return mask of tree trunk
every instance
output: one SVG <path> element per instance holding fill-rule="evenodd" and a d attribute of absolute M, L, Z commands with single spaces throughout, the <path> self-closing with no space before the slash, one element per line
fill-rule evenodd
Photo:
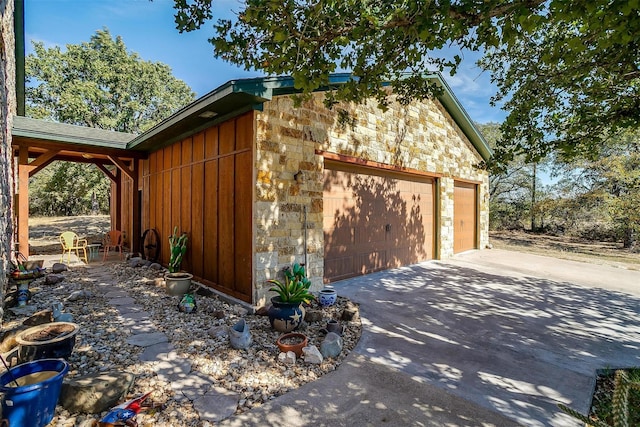
<path fill-rule="evenodd" d="M 536 190 L 537 168 L 537 163 L 533 163 L 533 173 L 532 182 L 531 205 L 530 211 L 531 215 L 531 231 L 534 232 L 536 231 L 535 223 L 535 219 L 536 211 L 535 213 L 536 205 Z"/>
<path fill-rule="evenodd" d="M 13 243 L 13 169 L 11 141 L 11 132 L 13 116 L 16 110 L 15 67 L 14 0 L 0 0 L 0 99 L 1 103 L 0 108 L 0 301 L 4 301 L 4 294 L 7 283 L 7 273 L 11 259 L 11 250 Z M 0 308 L 0 324 L 1 326 L 4 308 L 2 304 Z"/>
<path fill-rule="evenodd" d="M 626 227 L 624 231 L 623 242 L 623 248 L 628 249 L 634 249 L 636 244 L 636 234 L 633 228 L 631 227 Z"/>

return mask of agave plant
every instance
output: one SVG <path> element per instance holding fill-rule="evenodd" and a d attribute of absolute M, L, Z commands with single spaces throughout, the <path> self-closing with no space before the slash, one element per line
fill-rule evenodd
<path fill-rule="evenodd" d="M 309 291 L 311 284 L 310 280 L 306 276 L 304 267 L 296 263 L 291 267 L 284 268 L 285 281 L 283 283 L 275 278 L 267 281 L 274 285 L 268 290 L 277 292 L 281 302 L 290 303 L 297 303 L 310 302 L 314 297 Z"/>

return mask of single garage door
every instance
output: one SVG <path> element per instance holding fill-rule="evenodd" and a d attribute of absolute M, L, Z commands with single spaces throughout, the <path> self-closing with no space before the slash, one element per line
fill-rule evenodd
<path fill-rule="evenodd" d="M 477 243 L 477 185 L 471 183 L 455 182 L 454 187 L 454 253 L 459 253 L 468 250 L 476 248 Z"/>
<path fill-rule="evenodd" d="M 324 250 L 325 283 L 385 269 L 416 263 L 433 258 L 434 248 L 434 180 L 427 177 L 404 175 L 327 161 L 325 165 L 323 198 L 323 226 L 325 245 Z"/>

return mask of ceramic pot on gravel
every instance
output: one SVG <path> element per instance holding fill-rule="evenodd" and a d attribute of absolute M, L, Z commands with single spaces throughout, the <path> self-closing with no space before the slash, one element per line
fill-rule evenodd
<path fill-rule="evenodd" d="M 16 337 L 16 342 L 19 346 L 18 353 L 18 359 L 19 363 L 23 363 L 41 359 L 54 358 L 63 358 L 67 359 L 71 354 L 75 345 L 76 340 L 76 336 L 79 330 L 79 324 L 68 322 L 51 322 L 29 328 L 19 333 Z"/>
<path fill-rule="evenodd" d="M 331 288 L 325 288 L 320 291 L 319 296 L 319 302 L 322 307 L 327 307 L 331 306 L 335 303 L 337 298 L 337 294 L 335 290 Z"/>
<path fill-rule="evenodd" d="M 302 349 L 308 345 L 308 339 L 303 333 L 292 332 L 281 335 L 278 339 L 276 343 L 280 350 L 280 351 L 285 353 L 289 351 L 293 351 L 297 357 L 302 357 Z"/>
<path fill-rule="evenodd" d="M 298 302 L 294 303 L 284 302 L 281 301 L 279 296 L 271 298 L 272 305 L 268 310 L 269 321 L 272 327 L 279 332 L 290 332 L 298 328 L 304 319 L 305 313 L 302 303 Z"/>
<path fill-rule="evenodd" d="M 191 284 L 192 274 L 181 272 L 176 273 L 169 273 L 165 275 L 165 281 L 166 289 L 168 294 L 174 296 L 181 296 L 185 294 L 189 291 Z"/>

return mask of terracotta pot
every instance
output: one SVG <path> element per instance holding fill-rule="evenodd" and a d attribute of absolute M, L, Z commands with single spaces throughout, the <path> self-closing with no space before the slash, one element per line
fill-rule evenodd
<path fill-rule="evenodd" d="M 271 326 L 276 330 L 280 332 L 290 332 L 298 328 L 304 319 L 305 315 L 305 311 L 301 303 L 291 303 L 281 302 L 279 296 L 271 297 L 272 306 L 268 309 L 268 314 Z"/>
<path fill-rule="evenodd" d="M 308 345 L 308 339 L 303 333 L 292 332 L 281 335 L 278 339 L 276 343 L 279 348 L 281 352 L 293 351 L 297 357 L 301 357 L 303 352 L 302 353 L 302 349 Z"/>
<path fill-rule="evenodd" d="M 181 296 L 185 294 L 189 291 L 191 284 L 192 274 L 180 272 L 175 273 L 169 273 L 165 275 L 165 281 L 167 293 L 174 296 Z"/>

